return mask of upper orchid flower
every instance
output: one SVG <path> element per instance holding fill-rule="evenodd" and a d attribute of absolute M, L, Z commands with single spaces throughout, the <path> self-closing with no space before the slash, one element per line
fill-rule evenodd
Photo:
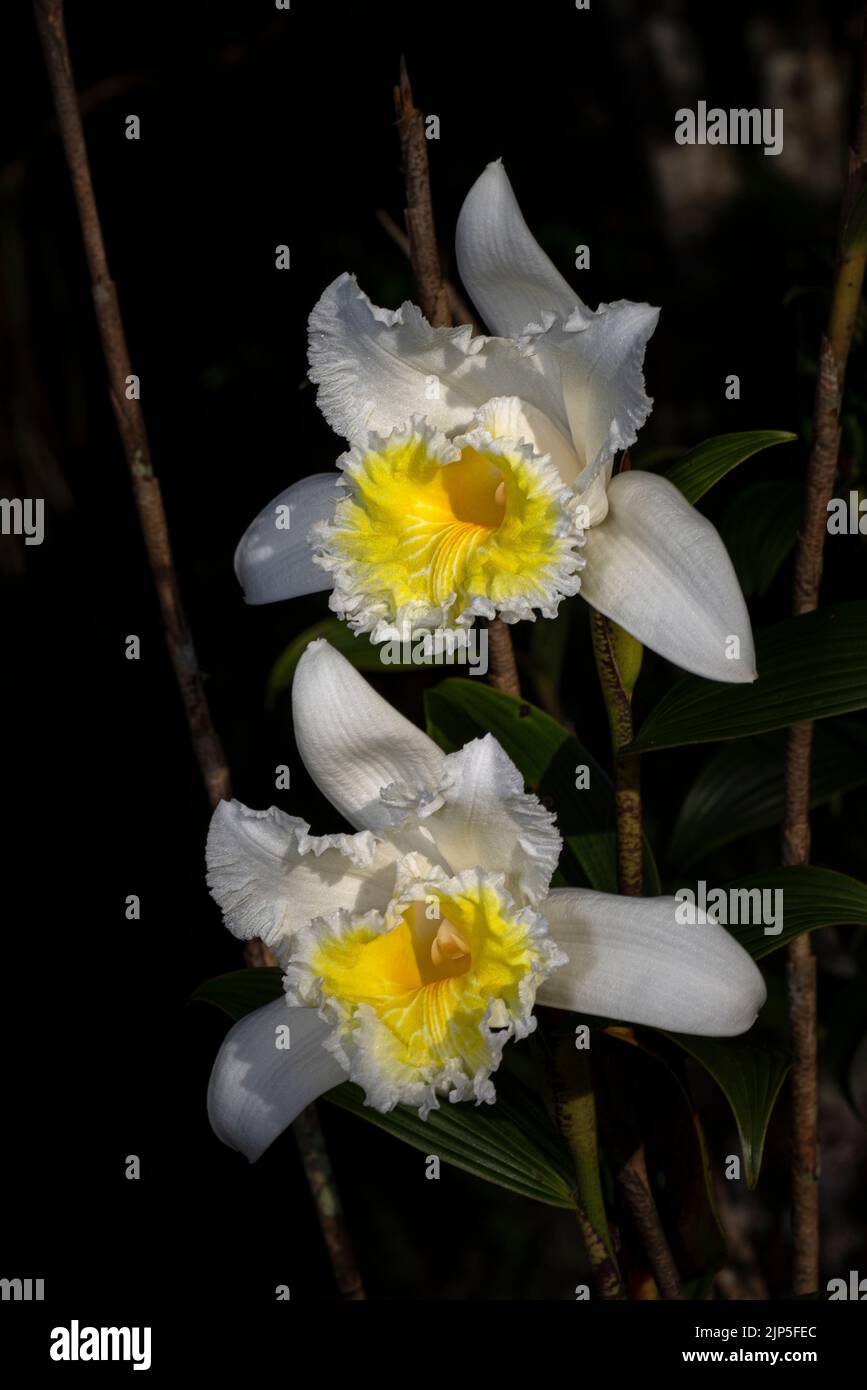
<path fill-rule="evenodd" d="M 405 1102 L 426 1116 L 442 1097 L 494 1101 L 492 1080 L 506 1042 L 534 1031 L 534 1002 L 707 1036 L 737 1035 L 750 1027 L 766 996 L 762 977 L 749 956 L 720 924 L 679 925 L 674 898 L 630 899 L 580 889 L 548 889 L 562 843 L 552 817 L 524 787 L 519 771 L 490 734 L 449 755 L 388 705 L 335 649 L 320 640 L 309 645 L 296 670 L 292 700 L 297 746 L 311 777 L 357 833 L 312 837 L 308 824 L 277 809 L 256 813 L 233 801 L 221 803 L 212 820 L 207 852 L 210 887 L 234 935 L 266 941 L 284 969 L 285 997 L 245 1017 L 230 1030 L 214 1065 L 209 1092 L 210 1120 L 222 1140 L 254 1160 L 313 1098 L 349 1077 L 365 1089 L 367 1102 L 383 1111 Z M 288 1024 L 290 1047 L 278 1045 Z"/>
<path fill-rule="evenodd" d="M 450 627 L 500 615 L 507 621 L 555 615 L 562 596 L 581 590 L 588 602 L 675 664 L 712 679 L 740 682 L 756 678 L 749 618 L 731 562 L 716 530 L 662 477 L 632 470 L 612 478 L 615 453 L 632 445 L 652 406 L 643 386 L 642 362 L 659 311 L 623 300 L 589 311 L 555 268 L 527 228 L 501 163 L 488 165 L 463 204 L 457 227 L 457 260 L 463 282 L 494 337 L 473 337 L 469 327 L 432 328 L 412 303 L 392 312 L 373 306 L 350 275 L 341 275 L 325 292 L 310 316 L 310 372 L 324 416 L 351 447 L 337 462 L 342 473 L 316 474 L 288 488 L 250 525 L 237 550 L 236 571 L 250 603 L 263 603 L 332 587 L 331 608 L 375 641 L 405 636 L 414 628 Z"/>

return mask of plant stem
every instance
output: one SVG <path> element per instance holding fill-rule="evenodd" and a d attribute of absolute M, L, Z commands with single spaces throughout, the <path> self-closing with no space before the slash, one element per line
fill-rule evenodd
<path fill-rule="evenodd" d="M 114 414 L 126 457 L 143 538 L 158 597 L 167 646 L 184 705 L 195 752 L 211 806 L 231 796 L 231 779 L 223 748 L 212 721 L 176 575 L 166 515 L 150 452 L 144 417 L 139 399 L 127 397 L 127 380 L 132 371 L 117 291 L 110 275 L 76 93 L 64 21 L 63 0 L 34 0 L 35 14 L 79 216 Z M 315 1109 L 311 1105 L 293 1126 L 339 1290 L 345 1299 L 359 1299 L 364 1295 Z"/>
<path fill-rule="evenodd" d="M 447 290 L 443 282 L 435 230 L 430 185 L 428 156 L 423 113 L 415 106 L 405 60 L 401 57 L 399 82 L 394 91 L 398 133 L 400 141 L 407 203 L 405 215 L 411 261 L 419 295 L 420 306 L 425 316 L 433 326 L 449 325 L 451 321 Z"/>
<path fill-rule="evenodd" d="M 451 306 L 455 295 L 443 278 L 434 222 L 424 114 L 415 105 L 405 60 L 401 57 L 399 83 L 394 90 L 394 95 L 407 205 L 405 211 L 407 237 L 405 242 L 386 214 L 378 213 L 380 222 L 410 258 L 422 310 L 433 326 L 447 326 L 452 324 Z M 488 624 L 491 683 L 497 688 L 520 697 L 520 684 L 511 635 L 506 625 L 498 618 Z M 473 322 L 470 315 L 465 321 Z"/>
<path fill-rule="evenodd" d="M 629 1208 L 648 1258 L 655 1281 L 665 1300 L 680 1300 L 684 1297 L 678 1272 L 662 1225 L 651 1189 L 647 1169 L 643 1142 L 620 1166 L 616 1174 L 617 1180 Z"/>
<path fill-rule="evenodd" d="M 865 8 L 864 39 L 859 105 L 854 146 L 849 152 L 847 182 L 843 199 L 836 273 L 826 334 L 822 338 L 815 394 L 813 442 L 807 468 L 805 512 L 796 552 L 793 611 L 798 616 L 818 607 L 828 506 L 833 492 L 840 443 L 842 395 L 849 352 L 864 281 L 867 241 L 862 210 L 858 231 L 853 211 L 867 194 L 867 12 Z M 819 1282 L 819 1174 L 816 961 L 806 934 L 789 945 L 787 955 L 788 1006 L 794 1061 L 791 1076 L 792 1114 L 792 1205 L 793 1291 L 796 1296 L 815 1292 Z M 782 831 L 782 858 L 785 865 L 808 864 L 810 855 L 810 825 L 812 722 L 802 722 L 791 727 L 788 734 Z"/>
<path fill-rule="evenodd" d="M 574 1034 L 556 1024 L 545 1033 L 550 1048 L 554 1109 L 559 1129 L 569 1147 L 576 1175 L 577 1219 L 596 1288 L 600 1297 L 607 1300 L 625 1299 L 626 1295 L 619 1272 L 609 1230 L 600 1175 L 595 1099 L 589 1062 L 585 1053 L 575 1048 Z"/>
<path fill-rule="evenodd" d="M 508 626 L 498 617 L 489 622 L 487 628 L 491 674 L 490 681 L 494 687 L 519 698 L 521 694 L 520 681 L 511 634 Z"/>
<path fill-rule="evenodd" d="M 154 473 L 140 399 L 128 397 L 128 379 L 132 372 L 117 293 L 109 271 L 72 73 L 64 22 L 62 0 L 36 0 L 35 10 L 72 185 L 78 209 L 99 330 L 108 373 L 111 404 L 125 452 L 147 556 L 157 592 L 168 650 L 181 694 L 195 752 L 212 807 L 229 794 L 229 772 L 221 743 L 211 720 L 192 639 L 180 597 L 159 481 Z"/>
<path fill-rule="evenodd" d="M 446 290 L 452 324 L 469 324 L 475 337 L 481 333 L 481 328 L 467 303 L 453 282 L 444 276 L 442 282 Z M 407 258 L 411 259 L 410 241 L 408 235 L 397 224 L 385 209 L 378 208 L 375 214 L 378 221 L 386 233 L 395 243 Z"/>
<path fill-rule="evenodd" d="M 640 783 L 640 756 L 623 752 L 633 739 L 632 698 L 642 663 L 643 647 L 639 642 L 612 620 L 593 610 L 591 614 L 591 628 L 595 658 L 608 719 L 613 753 L 618 857 L 618 881 L 620 892 L 628 896 L 641 896 L 643 867 L 642 814 Z M 683 1295 L 679 1277 L 658 1212 L 648 1178 L 643 1144 L 639 1144 L 618 1167 L 616 1177 L 646 1252 L 656 1283 L 665 1299 L 682 1299 Z"/>
<path fill-rule="evenodd" d="M 640 896 L 642 889 L 642 816 L 640 782 L 640 756 L 623 752 L 633 739 L 632 696 L 641 665 L 643 649 L 639 642 L 615 623 L 593 610 L 591 614 L 591 628 L 595 658 L 610 728 L 614 765 L 619 889 L 626 896 Z"/>
<path fill-rule="evenodd" d="M 316 1207 L 320 1225 L 329 1255 L 337 1286 L 344 1301 L 365 1301 L 366 1295 L 355 1257 L 316 1106 L 311 1104 L 298 1117 L 293 1125 L 293 1132 L 304 1162 L 305 1172 Z"/>

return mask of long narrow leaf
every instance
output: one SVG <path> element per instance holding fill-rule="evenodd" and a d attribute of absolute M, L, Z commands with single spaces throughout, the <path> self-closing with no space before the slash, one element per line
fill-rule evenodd
<path fill-rule="evenodd" d="M 680 679 L 648 715 L 629 751 L 645 752 L 673 746 L 746 737 L 806 720 L 815 720 L 867 707 L 867 600 L 837 604 L 785 621 L 757 635 L 758 680 L 749 685 L 728 685 L 689 675 Z"/>

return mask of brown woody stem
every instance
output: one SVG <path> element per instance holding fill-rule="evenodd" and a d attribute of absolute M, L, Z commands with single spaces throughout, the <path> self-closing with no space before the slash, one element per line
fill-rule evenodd
<path fill-rule="evenodd" d="M 818 607 L 829 502 L 833 493 L 840 442 L 842 395 L 853 331 L 863 289 L 867 244 L 862 210 L 860 234 L 855 234 L 853 210 L 864 197 L 867 172 L 867 13 L 865 9 L 864 51 L 854 147 L 849 151 L 848 173 L 841 211 L 840 238 L 828 328 L 822 339 L 814 402 L 813 442 L 807 468 L 805 511 L 796 551 L 793 611 L 798 616 Z M 787 973 L 789 1015 L 794 1062 L 791 1075 L 792 1119 L 791 1184 L 792 1188 L 793 1294 L 802 1296 L 818 1289 L 820 1244 L 816 962 L 808 936 L 803 934 L 788 946 Z M 810 826 L 812 722 L 802 722 L 791 727 L 788 734 L 782 831 L 782 856 L 784 865 L 801 865 L 810 862 Z"/>
<path fill-rule="evenodd" d="M 110 275 L 76 93 L 64 21 L 63 0 L 34 0 L 35 13 L 77 207 L 91 280 L 96 315 L 108 377 L 111 402 L 129 470 L 139 521 L 159 602 L 166 641 L 190 729 L 193 746 L 211 806 L 231 796 L 230 774 L 222 745 L 212 721 L 174 567 L 170 537 L 159 484 L 154 471 L 140 399 L 128 395 L 128 378 L 133 376 L 117 291 Z M 312 1105 L 293 1126 L 339 1290 L 346 1299 L 364 1298 L 363 1291 L 316 1113 Z"/>
<path fill-rule="evenodd" d="M 406 195 L 407 244 L 403 243 L 398 231 L 384 213 L 378 214 L 380 222 L 409 255 L 413 269 L 421 308 L 432 325 L 439 326 L 452 324 L 451 299 L 447 282 L 443 279 L 434 221 L 424 115 L 415 105 L 406 64 L 401 58 L 399 83 L 394 92 Z M 488 624 L 491 683 L 497 688 L 516 696 L 520 696 L 520 684 L 511 635 L 506 625 L 498 618 Z"/>
<path fill-rule="evenodd" d="M 678 1272 L 662 1225 L 651 1189 L 646 1164 L 643 1143 L 621 1165 L 616 1174 L 618 1184 L 626 1201 L 648 1259 L 655 1281 L 664 1300 L 681 1300 L 684 1296 Z"/>
<path fill-rule="evenodd" d="M 451 317 L 447 292 L 443 281 L 433 215 L 424 114 L 415 106 L 405 61 L 401 57 L 399 82 L 394 91 L 394 96 L 406 194 L 405 216 L 410 256 L 422 311 L 433 326 L 450 325 Z"/>
<path fill-rule="evenodd" d="M 508 626 L 501 619 L 497 618 L 490 621 L 487 629 L 489 649 L 491 683 L 496 688 L 519 698 L 521 693 L 520 681 L 511 634 Z"/>
<path fill-rule="evenodd" d="M 481 329 L 467 302 L 452 281 L 444 277 L 442 282 L 446 290 L 451 320 L 455 324 L 467 324 L 471 326 L 474 335 L 481 334 Z M 411 253 L 409 237 L 398 225 L 385 209 L 378 208 L 375 215 L 382 228 L 407 258 L 411 259 Z"/>

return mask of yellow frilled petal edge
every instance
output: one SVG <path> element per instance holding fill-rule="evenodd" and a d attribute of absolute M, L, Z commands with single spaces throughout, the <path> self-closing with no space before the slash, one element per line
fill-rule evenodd
<path fill-rule="evenodd" d="M 365 447 L 355 446 L 339 461 L 350 493 L 337 504 L 333 523 L 320 523 L 313 531 L 316 563 L 334 575 L 331 607 L 358 632 L 371 632 L 374 642 L 407 635 L 409 631 L 467 625 L 476 617 L 533 618 L 536 610 L 553 617 L 563 596 L 578 592 L 583 535 L 575 520 L 574 497 L 547 455 L 540 456 L 525 442 L 493 437 L 481 427 L 451 442 L 420 419 L 409 428 L 384 437 L 371 434 Z"/>
<path fill-rule="evenodd" d="M 470 869 L 454 877 L 412 884 L 383 914 L 338 912 L 299 933 L 285 978 L 290 1001 L 315 1007 L 336 1027 L 328 1045 L 366 1094 L 368 1103 L 385 1112 L 398 1103 L 413 1105 L 425 1116 L 443 1094 L 454 1100 L 494 1101 L 496 1095 L 489 1075 L 498 1067 L 503 1046 L 510 1037 L 524 1037 L 536 1027 L 532 1014 L 537 986 L 567 959 L 549 937 L 546 921 L 529 908 L 517 908 L 499 876 Z"/>

